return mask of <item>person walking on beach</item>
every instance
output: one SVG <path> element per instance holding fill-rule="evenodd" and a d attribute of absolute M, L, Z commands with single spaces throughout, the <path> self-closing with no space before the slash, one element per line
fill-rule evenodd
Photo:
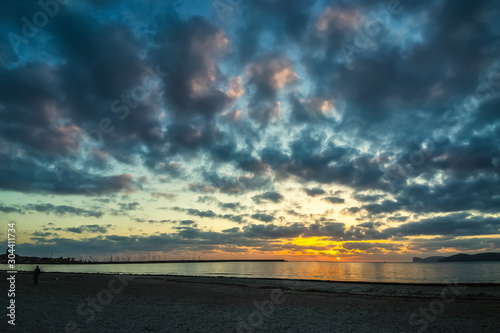
<path fill-rule="evenodd" d="M 38 283 L 38 279 L 40 275 L 41 272 L 38 266 L 36 266 L 36 268 L 33 273 L 34 283 L 34 285 L 37 285 Z"/>

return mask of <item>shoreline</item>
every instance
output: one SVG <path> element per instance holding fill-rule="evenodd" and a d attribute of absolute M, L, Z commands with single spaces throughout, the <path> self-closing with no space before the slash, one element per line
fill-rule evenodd
<path fill-rule="evenodd" d="M 154 277 L 177 278 L 223 279 L 246 280 L 279 281 L 304 282 L 309 283 L 326 283 L 349 284 L 358 284 L 363 285 L 365 284 L 378 285 L 410 286 L 435 287 L 444 287 L 450 284 L 448 283 L 427 283 L 395 282 L 359 281 L 344 281 L 334 280 L 312 279 L 294 279 L 251 277 L 237 277 L 218 275 L 206 276 L 208 275 L 184 275 L 162 274 L 145 274 L 123 273 L 74 272 L 43 272 L 44 275 L 53 275 L 57 274 L 72 275 L 119 276 L 117 275 L 140 277 Z M 500 287 L 500 283 L 490 282 L 467 282 L 465 283 L 454 283 L 458 285 L 469 287 L 482 287 L 489 288 Z M 16 274 L 24 274 L 29 275 L 33 273 L 30 271 L 22 271 L 18 270 Z M 9 270 L 0 270 L 0 273 L 7 273 Z"/>
<path fill-rule="evenodd" d="M 487 300 L 500 301 L 500 284 L 455 283 L 451 280 L 449 283 L 433 284 L 394 283 L 382 282 L 358 282 L 318 280 L 290 279 L 234 277 L 214 276 L 154 275 L 93 273 L 69 273 L 43 272 L 39 280 L 53 281 L 83 277 L 87 280 L 98 279 L 111 279 L 119 277 L 128 278 L 138 281 L 149 281 L 187 284 L 208 285 L 217 285 L 223 287 L 241 287 L 261 289 L 280 289 L 286 291 L 302 293 L 320 293 L 340 295 L 348 295 L 384 298 L 411 298 L 428 299 L 439 298 L 443 290 L 451 288 L 462 290 L 457 297 L 463 300 Z M 18 272 L 17 275 L 25 279 L 31 277 L 31 272 Z"/>

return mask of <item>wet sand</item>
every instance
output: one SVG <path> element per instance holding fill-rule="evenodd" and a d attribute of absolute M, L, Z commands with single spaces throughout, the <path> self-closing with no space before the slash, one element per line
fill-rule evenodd
<path fill-rule="evenodd" d="M 2 321 L 0 331 L 31 332 L 419 332 L 495 332 L 499 326 L 498 315 L 500 308 L 500 285 L 423 285 L 289 281 L 265 279 L 213 278 L 165 276 L 128 276 L 43 273 L 37 286 L 33 285 L 30 274 L 18 273 L 16 283 L 16 327 L 7 324 L 7 295 L 8 285 L 5 272 L 2 281 Z"/>

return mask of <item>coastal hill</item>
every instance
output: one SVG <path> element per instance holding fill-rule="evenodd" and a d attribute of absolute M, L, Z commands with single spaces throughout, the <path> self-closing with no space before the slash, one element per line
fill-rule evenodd
<path fill-rule="evenodd" d="M 465 254 L 458 254 L 446 257 L 436 256 L 425 258 L 414 257 L 412 262 L 461 262 L 484 261 L 500 261 L 500 253 L 481 253 L 473 255 Z"/>
<path fill-rule="evenodd" d="M 440 260 L 447 258 L 444 256 L 434 256 L 430 257 L 424 258 L 417 257 L 413 257 L 413 262 L 437 262 L 442 261 Z"/>
<path fill-rule="evenodd" d="M 457 254 L 443 259 L 439 262 L 451 262 L 472 261 L 500 261 L 500 253 L 482 253 L 473 255 L 463 254 Z"/>

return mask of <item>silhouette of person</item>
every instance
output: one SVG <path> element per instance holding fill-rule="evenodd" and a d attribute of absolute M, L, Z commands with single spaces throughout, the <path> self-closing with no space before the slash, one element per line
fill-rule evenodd
<path fill-rule="evenodd" d="M 34 281 L 34 285 L 37 285 L 38 283 L 38 279 L 40 275 L 41 272 L 38 266 L 36 266 L 36 268 L 33 273 Z"/>

